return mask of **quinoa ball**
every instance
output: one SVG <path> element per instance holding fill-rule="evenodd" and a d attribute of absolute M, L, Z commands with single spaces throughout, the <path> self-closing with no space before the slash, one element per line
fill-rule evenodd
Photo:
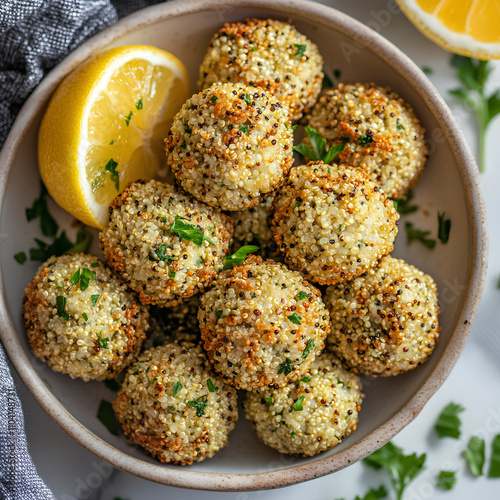
<path fill-rule="evenodd" d="M 164 306 L 172 306 L 208 287 L 222 265 L 224 256 L 228 249 L 232 233 L 232 225 L 230 217 L 176 190 L 170 185 L 153 180 L 133 182 L 111 202 L 108 225 L 100 234 L 100 244 L 109 266 L 123 278 L 131 288 L 139 294 L 139 298 L 143 303 Z"/>
<path fill-rule="evenodd" d="M 148 309 L 137 301 L 135 297 L 95 256 L 78 253 L 51 258 L 41 265 L 34 279 L 25 289 L 24 306 L 24 320 L 29 342 L 36 356 L 46 362 L 52 369 L 86 381 L 112 379 L 128 366 L 139 350 L 148 329 L 149 317 Z"/>
<path fill-rule="evenodd" d="M 309 125 L 317 129 L 326 140 L 329 145 L 344 144 L 346 149 L 338 155 L 338 161 L 354 166 L 363 168 L 370 176 L 386 193 L 390 197 L 404 197 L 409 188 L 418 180 L 424 168 L 428 154 L 428 148 L 425 139 L 425 130 L 421 125 L 411 106 L 390 89 L 371 84 L 339 84 L 337 88 L 326 91 L 320 98 L 314 107 L 309 118 Z"/>
<path fill-rule="evenodd" d="M 293 168 L 284 185 L 278 190 L 273 203 L 273 216 L 271 226 L 277 246 L 285 256 L 285 262 L 303 271 L 307 278 L 320 284 L 333 284 L 354 278 L 375 265 L 381 257 L 392 251 L 399 217 L 393 203 L 362 169 L 344 166 L 330 166 L 318 162 Z"/>
<path fill-rule="evenodd" d="M 251 421 L 257 432 L 259 438 L 267 445 L 282 453 L 289 454 L 297 453 L 306 456 L 312 456 L 335 446 L 356 430 L 363 396 L 362 387 L 359 378 L 343 369 L 340 362 L 329 353 L 325 352 L 314 360 L 307 375 L 297 382 L 292 382 L 277 390 L 266 389 L 260 393 L 249 393 L 243 404 L 247 420 Z"/>
<path fill-rule="evenodd" d="M 215 453 L 227 444 L 229 432 L 233 429 L 238 418 L 237 397 L 236 391 L 205 366 L 206 358 L 200 346 L 187 342 L 171 342 L 144 352 L 128 370 L 121 388 L 113 405 L 116 417 L 127 437 L 145 449 L 145 451 L 162 462 L 187 465 L 212 457 Z"/>
<path fill-rule="evenodd" d="M 381 260 L 380 265 L 352 281 L 328 287 L 325 300 L 331 316 L 331 330 L 327 340 L 328 347 L 353 371 L 373 376 L 391 376 L 406 372 L 425 362 L 432 352 L 439 338 L 439 330 L 438 315 L 439 309 L 436 284 L 431 277 L 402 260 L 386 256 Z"/>
<path fill-rule="evenodd" d="M 255 245 L 259 246 L 259 254 L 266 258 L 271 258 L 275 260 L 281 259 L 281 255 L 278 250 L 269 224 L 272 210 L 273 194 L 263 198 L 260 204 L 247 210 L 236 212 L 231 212 L 230 215 L 233 221 L 234 232 L 233 235 L 233 243 L 230 251 L 234 253 L 242 246 L 249 245 Z"/>
<path fill-rule="evenodd" d="M 165 141 L 167 161 L 173 172 L 177 182 L 184 190 L 213 207 L 229 211 L 241 210 L 257 205 L 261 197 L 279 186 L 293 163 L 293 135 L 287 113 L 276 98 L 260 89 L 256 89 L 242 84 L 216 84 L 194 96 L 185 103 L 175 117 L 169 134 Z"/>
<path fill-rule="evenodd" d="M 152 330 L 147 339 L 144 345 L 146 349 L 164 344 L 165 342 L 174 340 L 185 341 L 196 343 L 200 341 L 201 335 L 197 315 L 200 304 L 199 295 L 195 295 L 172 307 L 164 307 L 152 306 L 150 309 L 150 314 L 153 321 Z"/>
<path fill-rule="evenodd" d="M 249 256 L 243 264 L 221 273 L 210 290 L 202 296 L 198 317 L 202 334 L 202 343 L 215 370 L 231 384 L 240 389 L 251 391 L 269 387 L 279 388 L 289 381 L 299 379 L 308 369 L 311 363 L 324 346 L 324 340 L 329 331 L 329 317 L 318 290 L 306 281 L 299 272 L 289 270 L 283 265 L 270 260 L 264 262 L 260 256 Z"/>
<path fill-rule="evenodd" d="M 246 22 L 228 22 L 213 36 L 200 69 L 200 88 L 206 88 L 216 82 L 240 82 L 255 87 L 260 87 L 273 94 L 282 102 L 289 106 L 295 120 L 299 120 L 314 104 L 321 90 L 324 75 L 322 71 L 323 61 L 317 46 L 304 35 L 297 31 L 294 26 L 285 22 L 269 19 L 247 19 Z"/>

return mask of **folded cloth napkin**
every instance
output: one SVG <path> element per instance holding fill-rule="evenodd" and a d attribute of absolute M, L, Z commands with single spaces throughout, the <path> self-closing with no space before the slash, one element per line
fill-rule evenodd
<path fill-rule="evenodd" d="M 127 15 L 136 10 L 160 2 L 158 0 L 0 0 L 0 148 L 2 147 L 13 122 L 23 103 L 48 71 L 58 63 L 71 51 L 88 38 L 117 21 L 119 17 Z M 3 500 L 54 499 L 52 494 L 37 474 L 35 467 L 28 452 L 21 406 L 2 346 L 0 344 L 0 496 Z"/>

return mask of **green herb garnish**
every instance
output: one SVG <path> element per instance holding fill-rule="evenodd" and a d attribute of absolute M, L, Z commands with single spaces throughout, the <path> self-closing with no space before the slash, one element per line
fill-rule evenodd
<path fill-rule="evenodd" d="M 131 110 L 128 115 L 125 118 L 126 125 L 128 128 L 131 119 L 133 115 L 133 113 Z"/>
<path fill-rule="evenodd" d="M 193 134 L 192 133 L 192 129 L 188 126 L 190 125 L 185 124 L 183 125 L 184 131 L 185 133 L 189 135 Z"/>
<path fill-rule="evenodd" d="M 111 158 L 104 167 L 105 171 L 109 172 L 110 174 L 111 181 L 113 181 L 115 185 L 116 190 L 119 191 L 119 172 L 115 169 L 118 165 L 118 163 Z"/>
<path fill-rule="evenodd" d="M 173 385 L 173 396 L 175 397 L 180 391 L 183 387 L 181 383 L 178 381 L 176 381 Z"/>
<path fill-rule="evenodd" d="M 176 272 L 172 271 L 170 272 L 169 273 L 169 278 L 171 279 L 175 279 L 176 277 Z"/>
<path fill-rule="evenodd" d="M 332 80 L 324 70 L 324 76 L 322 82 L 322 87 L 323 89 L 328 88 L 333 88 L 334 86 L 334 84 Z"/>
<path fill-rule="evenodd" d="M 38 198 L 34 200 L 32 207 L 26 209 L 25 213 L 28 222 L 38 218 L 40 219 L 40 227 L 43 235 L 49 237 L 55 237 L 59 228 L 57 223 L 48 210 L 47 202 L 45 198 L 48 193 L 43 183 L 40 181 L 40 193 Z"/>
<path fill-rule="evenodd" d="M 273 405 L 273 400 L 272 396 L 265 398 L 265 401 L 266 403 L 271 405 L 272 403 Z"/>
<path fill-rule="evenodd" d="M 392 443 L 391 441 L 378 450 L 364 459 L 363 463 L 378 470 L 382 468 L 386 469 L 390 476 L 391 483 L 395 491 L 397 500 L 403 499 L 403 493 L 408 484 L 420 473 L 423 468 L 426 459 L 426 455 L 417 456 L 415 453 L 411 455 L 404 455 L 403 450 Z"/>
<path fill-rule="evenodd" d="M 218 99 L 219 98 L 215 95 L 213 95 L 210 100 L 211 100 L 212 103 L 215 103 Z"/>
<path fill-rule="evenodd" d="M 99 346 L 104 349 L 108 349 L 108 343 L 110 339 L 107 337 L 103 338 L 100 334 L 97 334 L 98 338 Z"/>
<path fill-rule="evenodd" d="M 208 406 L 207 396 L 205 395 L 199 397 L 194 400 L 188 402 L 187 405 L 196 409 L 196 414 L 198 417 L 202 417 L 204 415 L 206 407 Z"/>
<path fill-rule="evenodd" d="M 302 354 L 302 358 L 306 358 L 309 354 L 314 348 L 315 347 L 315 343 L 314 339 L 310 339 L 307 343 L 306 347 Z"/>
<path fill-rule="evenodd" d="M 86 268 L 83 269 L 79 268 L 71 277 L 70 280 L 71 285 L 80 285 L 80 290 L 85 291 L 88 287 L 91 279 L 96 282 L 96 277 L 94 272 Z"/>
<path fill-rule="evenodd" d="M 294 46 L 296 50 L 295 57 L 297 58 L 301 58 L 304 54 L 307 48 L 307 45 L 303 44 L 294 44 Z"/>
<path fill-rule="evenodd" d="M 96 307 L 95 306 L 99 300 L 100 294 L 95 294 L 97 295 L 91 295 L 91 299 L 92 307 Z"/>
<path fill-rule="evenodd" d="M 482 474 L 485 458 L 485 443 L 484 439 L 481 439 L 476 436 L 472 436 L 468 443 L 467 449 L 462 452 L 463 456 L 465 457 L 469 465 L 470 471 L 476 476 L 481 476 Z"/>
<path fill-rule="evenodd" d="M 136 102 L 135 106 L 137 110 L 142 110 L 143 108 L 143 104 L 142 97 L 140 97 Z"/>
<path fill-rule="evenodd" d="M 27 258 L 26 253 L 24 252 L 19 252 L 14 255 L 14 258 L 18 263 L 23 264 L 26 262 Z"/>
<path fill-rule="evenodd" d="M 70 319 L 70 316 L 65 310 L 66 305 L 67 301 L 66 297 L 62 296 L 57 296 L 56 299 L 56 309 L 57 315 L 67 321 Z"/>
<path fill-rule="evenodd" d="M 99 262 L 93 262 L 90 267 L 95 268 L 100 267 L 100 266 Z"/>
<path fill-rule="evenodd" d="M 306 292 L 302 291 L 300 291 L 297 296 L 297 299 L 301 301 L 302 300 L 307 299 L 309 296 Z"/>
<path fill-rule="evenodd" d="M 437 486 L 438 487 L 448 490 L 451 490 L 455 484 L 456 482 L 455 472 L 453 471 L 449 471 L 443 470 L 439 472 Z"/>
<path fill-rule="evenodd" d="M 241 265 L 245 261 L 249 254 L 253 253 L 259 250 L 259 246 L 249 245 L 245 245 L 241 247 L 235 252 L 231 255 L 224 258 L 224 265 L 221 271 L 229 269 L 232 269 L 233 266 L 237 266 Z"/>
<path fill-rule="evenodd" d="M 333 72 L 333 74 L 336 79 L 340 79 L 342 73 L 340 69 L 334 69 Z"/>
<path fill-rule="evenodd" d="M 217 310 L 215 313 L 217 319 L 220 319 L 222 316 L 222 312 L 223 314 L 222 310 Z"/>
<path fill-rule="evenodd" d="M 302 378 L 301 381 L 307 383 L 311 381 L 311 377 L 304 377 L 306 378 Z"/>
<path fill-rule="evenodd" d="M 425 66 L 421 68 L 423 72 L 427 75 L 429 75 L 433 74 L 433 69 L 429 67 Z"/>
<path fill-rule="evenodd" d="M 292 363 L 290 359 L 288 358 L 286 358 L 284 362 L 280 364 L 280 369 L 279 367 L 278 374 L 279 374 L 283 373 L 285 376 L 290 374 L 292 370 Z"/>
<path fill-rule="evenodd" d="M 495 436 L 492 443 L 492 451 L 489 470 L 488 475 L 489 478 L 500 478 L 500 434 Z"/>
<path fill-rule="evenodd" d="M 293 315 L 287 316 L 287 317 L 291 322 L 295 324 L 299 325 L 303 324 L 301 322 L 302 319 L 300 315 L 296 313 L 291 314 Z"/>
<path fill-rule="evenodd" d="M 451 219 L 445 219 L 445 211 L 441 215 L 438 211 L 438 237 L 440 241 L 444 244 L 448 242 L 450 234 L 451 226 Z"/>
<path fill-rule="evenodd" d="M 439 438 L 448 437 L 459 438 L 460 434 L 460 428 L 461 422 L 458 416 L 459 413 L 463 412 L 465 408 L 459 404 L 451 402 L 442 410 L 435 425 L 435 430 Z"/>
<path fill-rule="evenodd" d="M 294 432 L 292 431 L 290 434 L 291 439 L 295 439 L 296 436 Z"/>
<path fill-rule="evenodd" d="M 250 130 L 250 129 L 247 125 L 243 124 L 239 126 L 238 129 L 239 130 L 244 133 L 248 133 Z"/>
<path fill-rule="evenodd" d="M 404 131 L 405 131 L 405 127 L 404 126 L 400 124 L 400 121 L 398 117 L 396 126 L 397 130 Z"/>
<path fill-rule="evenodd" d="M 170 233 L 174 233 L 178 235 L 181 239 L 190 241 L 194 242 L 197 246 L 201 246 L 206 239 L 211 245 L 215 245 L 215 242 L 209 237 L 205 236 L 204 231 L 192 224 L 185 222 L 186 218 L 176 215 L 174 222 L 170 225 Z"/>
<path fill-rule="evenodd" d="M 431 231 L 423 231 L 415 228 L 412 222 L 406 222 L 405 226 L 406 230 L 407 238 L 407 242 L 410 243 L 415 240 L 418 241 L 430 249 L 434 248 L 437 242 L 433 239 L 427 238 Z"/>
<path fill-rule="evenodd" d="M 392 199 L 398 204 L 395 206 L 398 211 L 400 215 L 404 215 L 418 211 L 418 206 L 409 204 L 413 197 L 413 192 L 410 188 L 407 193 L 405 198 L 396 198 Z"/>
<path fill-rule="evenodd" d="M 109 143 L 109 145 L 112 145 L 116 142 L 115 139 L 112 139 Z"/>
<path fill-rule="evenodd" d="M 185 150 L 187 145 L 186 146 L 186 142 L 184 139 L 180 146 L 180 148 Z"/>
<path fill-rule="evenodd" d="M 379 500 L 384 498 L 387 496 L 387 492 L 384 486 L 380 486 L 377 490 L 373 488 L 368 491 L 363 498 L 356 496 L 355 500 Z"/>
<path fill-rule="evenodd" d="M 215 387 L 213 383 L 209 377 L 207 380 L 207 385 L 209 392 L 214 392 L 218 390 L 218 387 Z"/>
<path fill-rule="evenodd" d="M 485 163 L 486 132 L 490 123 L 500 112 L 500 91 L 498 90 L 489 94 L 486 93 L 488 87 L 487 82 L 493 70 L 493 66 L 490 62 L 470 58 L 458 55 L 453 55 L 451 59 L 451 65 L 457 69 L 458 77 L 462 83 L 462 87 L 449 91 L 449 93 L 461 100 L 469 106 L 476 115 L 479 125 L 480 147 L 480 155 L 479 168 L 482 173 L 484 171 Z"/>
<path fill-rule="evenodd" d="M 305 396 L 302 396 L 294 402 L 292 406 L 292 410 L 297 411 L 303 411 L 303 402 L 305 398 Z"/>
<path fill-rule="evenodd" d="M 345 148 L 344 144 L 331 145 L 327 152 L 326 147 L 326 141 L 316 129 L 310 126 L 306 126 L 305 129 L 307 135 L 310 141 L 312 148 L 303 143 L 293 147 L 293 150 L 299 153 L 303 156 L 311 161 L 321 161 L 326 164 L 330 164 Z"/>
<path fill-rule="evenodd" d="M 369 144 L 374 142 L 374 140 L 372 136 L 367 134 L 363 134 L 359 136 L 357 140 L 358 144 L 362 146 L 366 146 Z"/>
<path fill-rule="evenodd" d="M 167 246 L 163 244 L 162 244 L 157 247 L 157 250 L 152 249 L 149 253 L 149 260 L 152 261 L 170 261 L 175 260 L 175 258 L 165 253 Z"/>
<path fill-rule="evenodd" d="M 252 99 L 251 98 L 248 93 L 245 93 L 244 96 L 245 101 L 247 105 L 251 106 L 253 103 Z"/>
<path fill-rule="evenodd" d="M 87 322 L 88 320 L 88 316 L 84 311 L 82 314 L 83 319 Z"/>
<path fill-rule="evenodd" d="M 112 434 L 118 436 L 118 429 L 112 405 L 111 403 L 105 400 L 101 400 L 97 413 L 97 417 L 101 422 L 108 430 Z"/>

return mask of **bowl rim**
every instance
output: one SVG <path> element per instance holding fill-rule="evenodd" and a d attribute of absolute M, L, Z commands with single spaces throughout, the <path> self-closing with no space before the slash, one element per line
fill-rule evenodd
<path fill-rule="evenodd" d="M 478 308 L 485 281 L 488 245 L 485 207 L 478 168 L 453 115 L 436 89 L 416 64 L 397 47 L 369 27 L 334 8 L 306 0 L 230 0 L 178 0 L 145 8 L 128 16 L 87 41 L 72 52 L 45 77 L 28 99 L 19 113 L 0 153 L 0 216 L 2 212 L 9 173 L 20 144 L 33 117 L 45 104 L 63 77 L 91 55 L 101 50 L 117 39 L 138 29 L 178 16 L 218 8 L 267 8 L 281 11 L 292 17 L 305 16 L 308 21 L 321 23 L 358 41 L 383 58 L 418 92 L 440 125 L 452 149 L 463 182 L 471 232 L 471 261 L 467 288 L 461 312 L 450 339 L 437 365 L 423 384 L 406 404 L 384 424 L 347 449 L 328 457 L 319 457 L 306 464 L 287 466 L 278 470 L 247 474 L 191 471 L 186 468 L 170 468 L 133 457 L 117 449 L 94 434 L 72 416 L 43 383 L 20 344 L 7 304 L 2 272 L 0 268 L 0 338 L 16 370 L 40 406 L 78 443 L 101 459 L 124 471 L 149 480 L 172 486 L 217 491 L 249 491 L 283 487 L 320 477 L 339 470 L 363 458 L 384 444 L 414 419 L 448 376 L 463 350 Z"/>

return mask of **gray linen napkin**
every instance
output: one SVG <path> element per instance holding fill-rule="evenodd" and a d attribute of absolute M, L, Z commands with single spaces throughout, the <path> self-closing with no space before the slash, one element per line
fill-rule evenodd
<path fill-rule="evenodd" d="M 0 0 L 0 149 L 3 145 L 13 122 L 22 105 L 47 72 L 63 59 L 66 55 L 87 39 L 113 23 L 119 18 L 136 10 L 160 2 L 156 0 Z M 54 497 L 37 473 L 28 451 L 22 409 L 3 349 L 0 343 L 0 498 L 6 500 L 46 500 Z"/>

